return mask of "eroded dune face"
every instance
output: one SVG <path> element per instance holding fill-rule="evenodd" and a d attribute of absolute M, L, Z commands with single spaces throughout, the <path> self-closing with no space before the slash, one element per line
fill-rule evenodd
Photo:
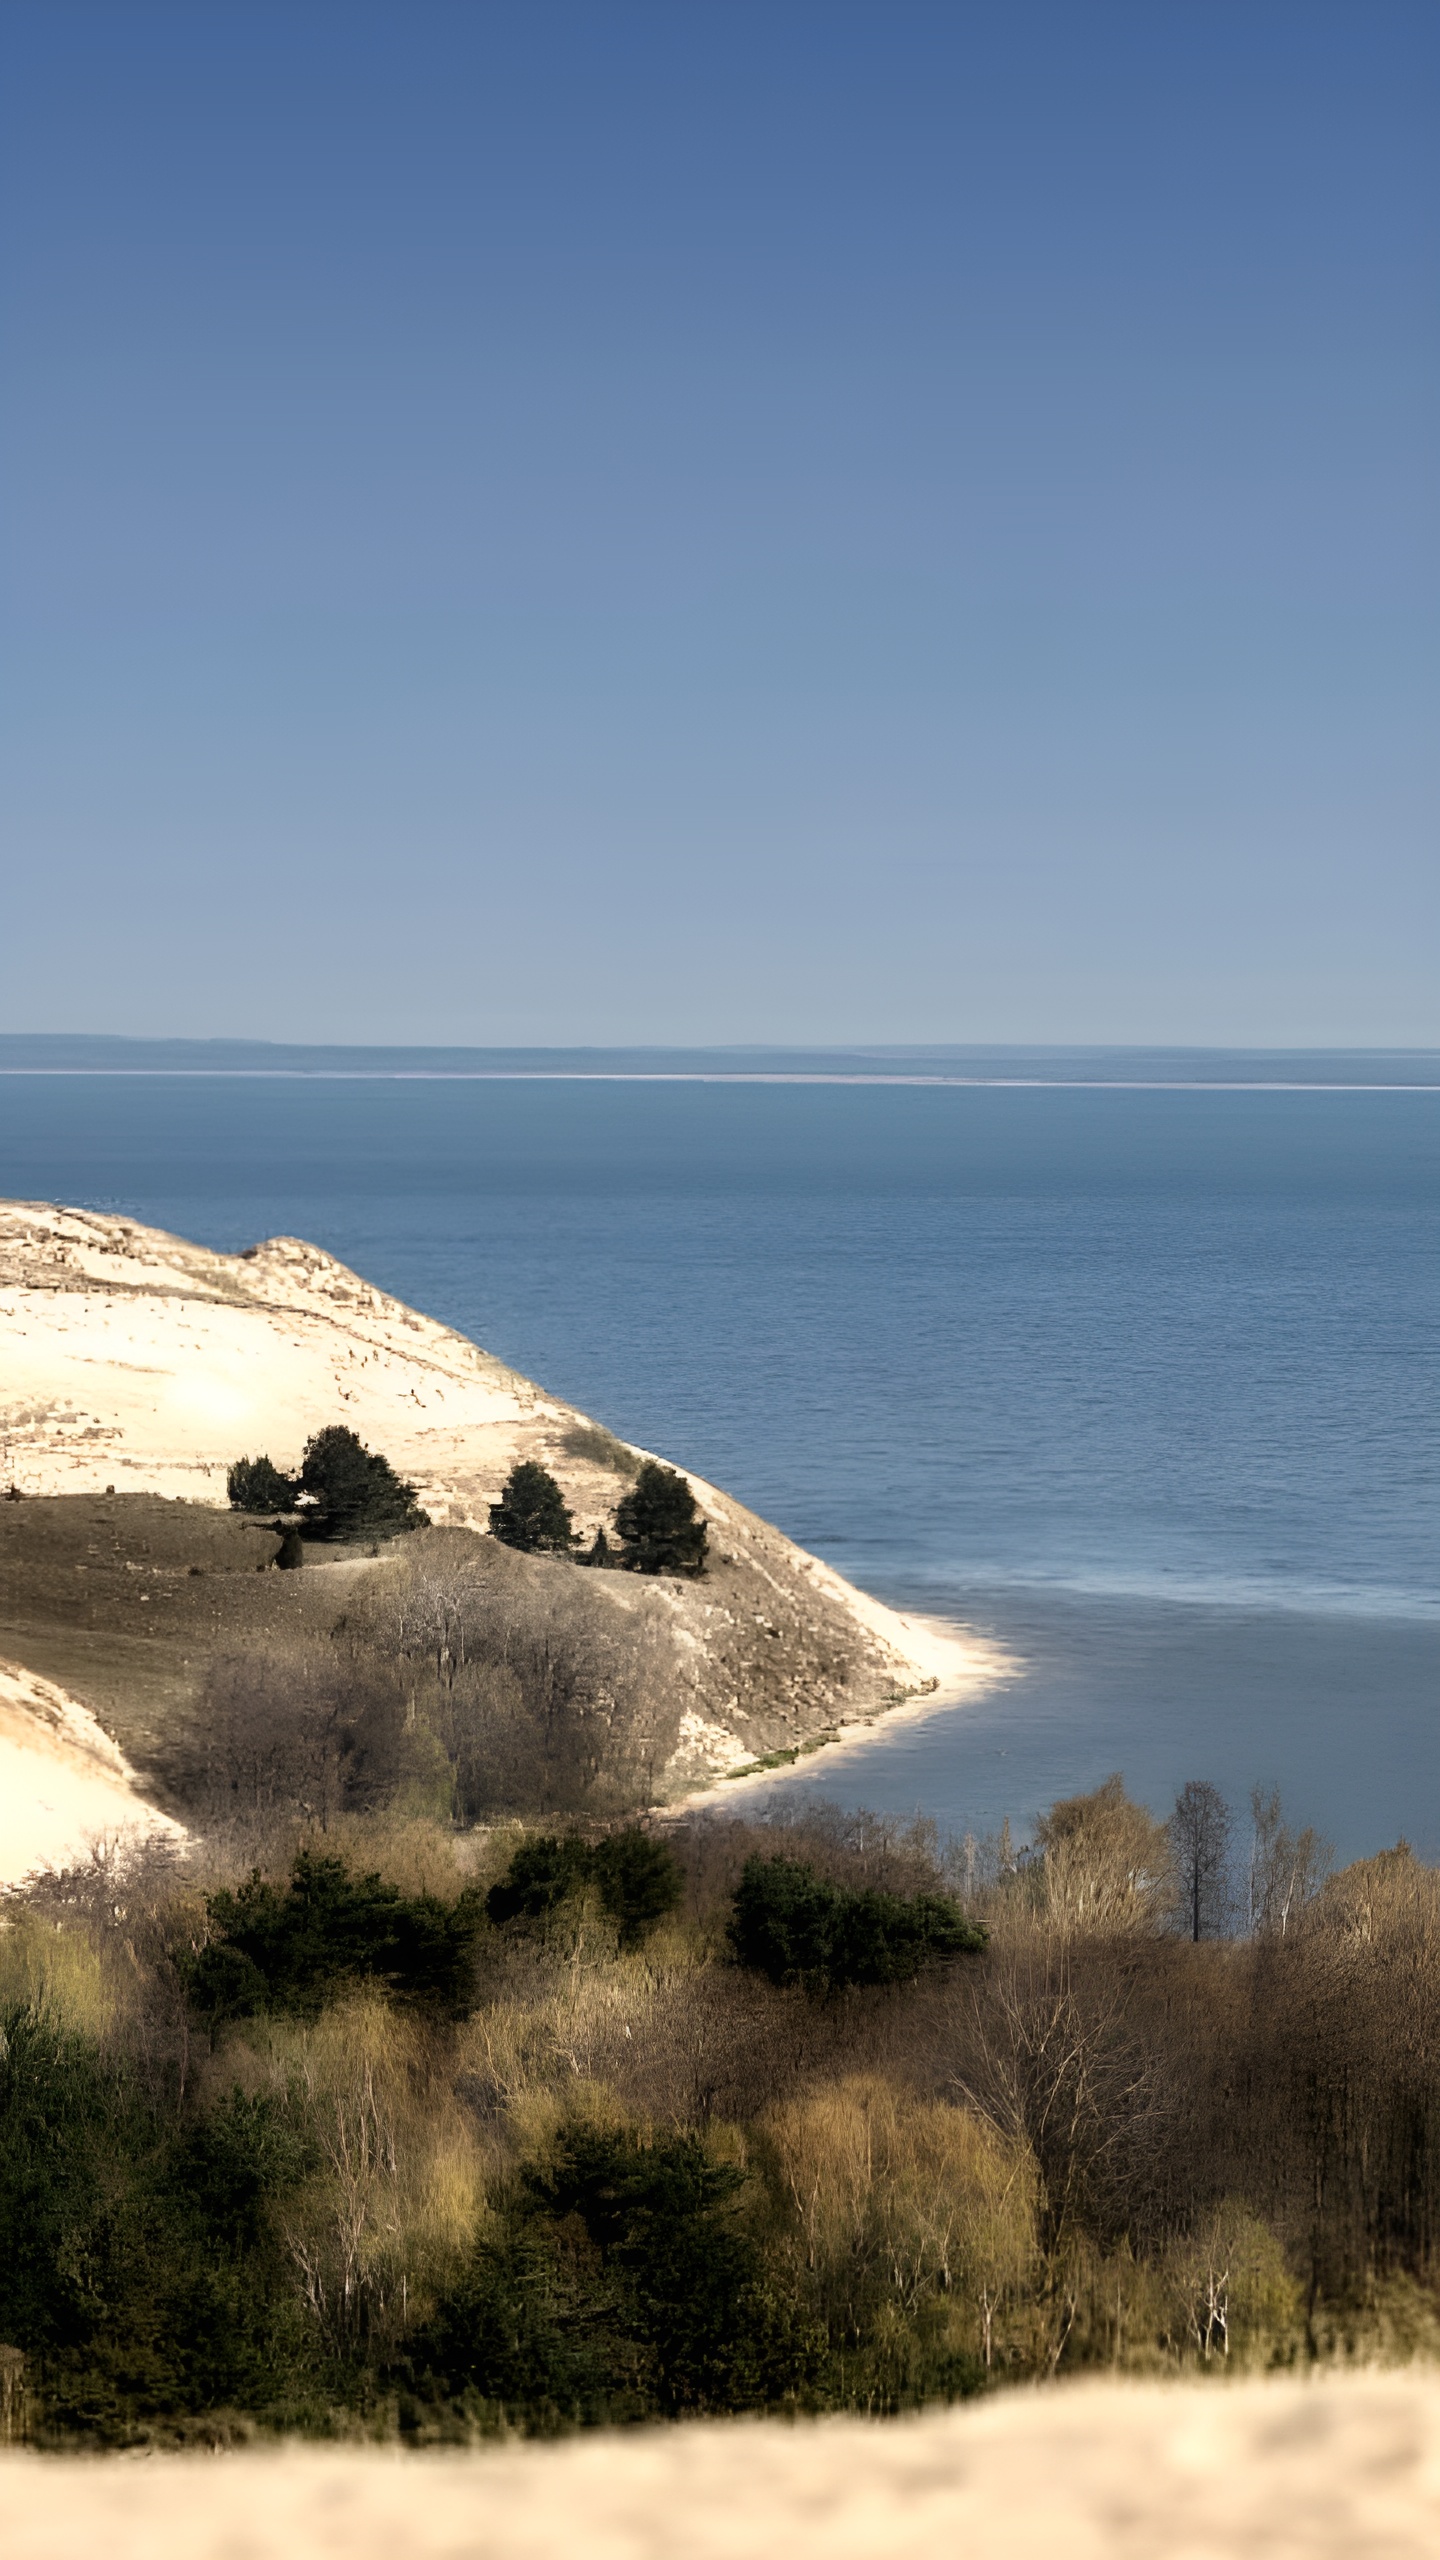
<path fill-rule="evenodd" d="M 1440 2543 L 1440 2385 L 1430 2378 L 1381 2376 L 1310 2383 L 1066 2385 L 909 2421 L 702 2424 L 544 2447 L 456 2455 L 343 2451 L 161 2457 L 148 2462 L 0 2459 L 7 2560 L 70 2560 L 93 2548 L 116 2560 L 401 2560 L 691 2560 L 1057 2560 L 1322 2560 L 1431 2560 Z"/>
<path fill-rule="evenodd" d="M 181 1826 L 145 1802 L 138 1792 L 133 1771 L 90 1711 L 59 1687 L 12 1663 L 0 1661 L 0 1887 L 16 1884 L 44 1869 L 60 1869 L 83 1860 L 97 1841 L 130 1847 L 157 1838 L 182 1839 Z"/>
<path fill-rule="evenodd" d="M 515 1460 L 535 1457 L 558 1477 L 583 1538 L 611 1518 L 634 1454 L 468 1340 L 390 1298 L 313 1246 L 283 1237 L 230 1257 L 122 1219 L 41 1204 L 0 1204 L 0 1485 L 24 1497 L 139 1495 L 223 1506 L 229 1461 L 263 1453 L 292 1468 L 312 1432 L 342 1421 L 411 1480 L 436 1524 L 478 1531 Z M 663 1799 L 911 1697 L 959 1698 L 988 1685 L 1007 1668 L 992 1646 L 897 1615 L 859 1592 L 723 1493 L 690 1476 L 711 1525 L 711 1570 L 703 1584 L 651 1583 L 644 1604 L 665 1617 L 680 1737 L 659 1781 Z M 598 1612 L 638 1601 L 629 1576 L 584 1577 Z M 0 1643 L 24 1656 L 20 1633 L 0 1627 Z M 54 1670 L 54 1652 L 32 1667 Z"/>

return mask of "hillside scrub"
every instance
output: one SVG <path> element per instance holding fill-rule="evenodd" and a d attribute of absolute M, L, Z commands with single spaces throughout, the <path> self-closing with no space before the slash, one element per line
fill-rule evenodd
<path fill-rule="evenodd" d="M 565 1431 L 561 1445 L 567 1455 L 610 1470 L 628 1478 L 634 1478 L 642 1462 L 636 1452 L 602 1425 L 580 1421 Z"/>
<path fill-rule="evenodd" d="M 895 1696 L 894 1672 L 814 1576 L 789 1576 L 784 1551 L 758 1526 L 709 1559 L 705 1578 L 583 1571 L 578 1558 L 523 1554 L 472 1528 L 434 1526 L 391 1539 L 316 1541 L 302 1531 L 303 1518 L 124 1493 L 0 1503 L 0 1653 L 92 1705 L 148 1793 L 189 1827 L 225 1824 L 258 1832 L 296 1808 L 320 1824 L 391 1801 L 397 1787 L 418 1807 L 471 1822 L 502 1813 L 612 1818 L 694 1790 L 741 1745 L 753 1757 L 833 1726 L 838 1711 L 877 1712 Z M 276 1571 L 290 1547 L 302 1552 L 305 1571 Z"/>
<path fill-rule="evenodd" d="M 347 1593 L 339 1616 L 218 1652 L 205 1673 L 195 1709 L 172 1733 L 163 1758 L 167 1791 L 186 1817 L 260 1847 L 297 1812 L 326 1831 L 341 1816 L 371 1813 L 398 1802 L 465 1825 L 498 1815 L 614 1817 L 654 1800 L 661 1772 L 676 1745 L 682 1707 L 667 1676 L 670 1630 L 638 1593 L 636 1606 L 596 1607 L 589 1578 L 547 1557 L 524 1557 L 464 1532 L 429 1531 Z"/>

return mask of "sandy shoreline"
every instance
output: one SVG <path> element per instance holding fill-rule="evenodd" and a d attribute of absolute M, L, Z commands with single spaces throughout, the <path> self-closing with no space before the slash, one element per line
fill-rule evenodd
<path fill-rule="evenodd" d="M 707 1785 L 665 1805 L 667 1815 L 715 1809 L 766 1789 L 814 1776 L 816 1763 L 875 1739 L 884 1733 L 970 1703 L 1023 1676 L 1024 1661 L 992 1640 L 978 1636 L 961 1622 L 926 1614 L 886 1611 L 886 1617 L 906 1628 L 908 1654 L 935 1684 L 870 1715 L 847 1718 L 826 1735 L 818 1736 L 789 1756 L 775 1755 L 767 1764 L 748 1765 L 731 1774 L 720 1773 Z"/>

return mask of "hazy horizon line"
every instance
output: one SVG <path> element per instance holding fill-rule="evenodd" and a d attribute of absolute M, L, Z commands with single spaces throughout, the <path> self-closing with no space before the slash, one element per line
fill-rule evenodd
<path fill-rule="evenodd" d="M 1030 1089 L 1390 1092 L 1440 1090 L 1440 1048 L 1119 1042 L 893 1043 L 634 1043 L 508 1044 L 301 1042 L 216 1036 L 0 1032 L 0 1077 L 337 1081 L 558 1081 L 665 1083 L 898 1085 Z"/>

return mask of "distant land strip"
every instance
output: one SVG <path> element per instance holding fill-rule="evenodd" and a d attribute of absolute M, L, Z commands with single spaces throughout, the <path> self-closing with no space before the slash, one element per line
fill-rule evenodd
<path fill-rule="evenodd" d="M 1440 1093 L 1440 1080 L 1323 1082 L 1316 1079 L 987 1077 L 935 1074 L 760 1070 L 754 1071 L 690 1070 L 467 1069 L 203 1068 L 13 1066 L 0 1063 L 0 1077 L 117 1079 L 347 1081 L 544 1081 L 677 1084 L 885 1086 L 1006 1090 L 1281 1093 Z"/>
<path fill-rule="evenodd" d="M 0 1033 L 0 1075 L 377 1081 L 555 1081 L 643 1083 L 896 1085 L 1041 1090 L 1440 1091 L 1440 1051 L 1414 1048 L 1208 1048 L 1135 1044 L 713 1044 L 513 1045 L 292 1043 L 241 1039 L 141 1038 L 112 1035 Z"/>

